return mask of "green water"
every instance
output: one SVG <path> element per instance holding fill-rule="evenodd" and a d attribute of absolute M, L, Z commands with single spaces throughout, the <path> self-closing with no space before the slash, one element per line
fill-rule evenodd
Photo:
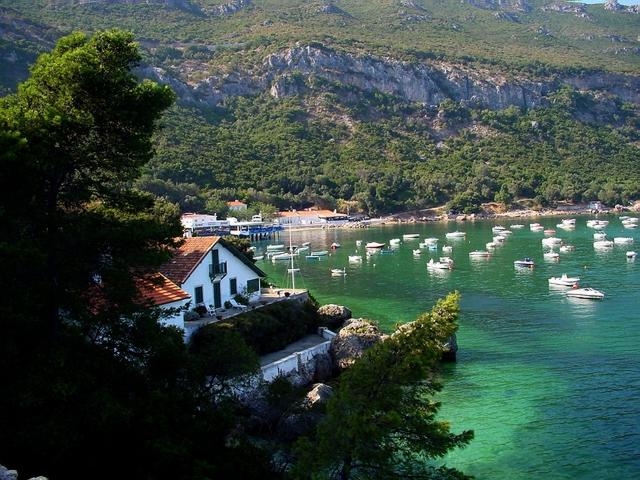
<path fill-rule="evenodd" d="M 543 234 L 529 231 L 528 222 L 516 221 L 408 225 L 356 230 L 336 230 L 292 233 L 294 245 L 310 240 L 312 250 L 327 249 L 334 240 L 343 246 L 321 262 L 296 261 L 302 272 L 297 285 L 307 287 L 321 303 L 347 304 L 355 314 L 377 320 L 385 328 L 414 319 L 416 315 L 430 308 L 436 299 L 455 289 L 462 293 L 458 362 L 444 367 L 444 390 L 439 397 L 443 404 L 441 416 L 451 422 L 454 431 L 473 429 L 477 438 L 466 448 L 452 453 L 443 461 L 481 479 L 607 479 L 640 478 L 640 262 L 626 261 L 626 250 L 640 250 L 640 230 L 625 230 L 615 216 L 609 218 L 608 236 L 632 236 L 637 240 L 634 246 L 617 246 L 605 252 L 593 251 L 593 230 L 585 226 L 586 218 L 579 217 L 575 232 L 558 231 L 557 236 L 576 246 L 576 252 L 562 254 L 559 263 L 544 262 L 541 241 Z M 394 254 L 372 256 L 359 265 L 348 264 L 347 257 L 356 253 L 355 240 L 387 242 L 407 232 L 440 239 L 438 252 L 424 251 L 419 259 L 411 254 L 419 241 L 404 241 Z M 603 301 L 567 299 L 561 291 L 549 289 L 547 278 L 564 274 L 581 276 L 583 286 L 591 286 L 607 293 Z M 469 261 L 468 251 L 482 249 L 492 237 L 491 226 L 498 224 L 526 223 L 527 228 L 518 231 L 488 260 Z M 441 256 L 442 244 L 453 244 L 454 270 L 431 273 L 424 267 L 429 258 Z M 284 283 L 287 264 L 264 261 L 258 263 L 276 283 Z M 534 270 L 515 270 L 513 260 L 530 255 L 538 264 Z M 445 241 L 444 233 L 458 229 L 468 232 L 465 241 Z M 347 268 L 346 277 L 331 277 L 329 268 Z M 537 220 L 547 228 L 554 228 L 559 219 Z"/>

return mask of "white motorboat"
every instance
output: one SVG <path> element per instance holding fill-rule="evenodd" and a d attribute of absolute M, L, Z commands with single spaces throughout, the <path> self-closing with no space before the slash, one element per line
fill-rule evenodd
<path fill-rule="evenodd" d="M 575 246 L 571 245 L 562 245 L 559 250 L 560 250 L 561 253 L 566 253 L 570 252 L 575 251 Z"/>
<path fill-rule="evenodd" d="M 274 244 L 272 245 L 268 245 L 267 247 L 267 251 L 281 251 L 285 249 L 285 245 L 283 244 Z"/>
<path fill-rule="evenodd" d="M 596 229 L 604 229 L 609 223 L 609 221 L 603 220 L 590 220 L 586 222 L 587 226 L 588 227 Z"/>
<path fill-rule="evenodd" d="M 545 228 L 539 223 L 531 223 L 529 226 L 530 230 L 533 231 L 537 231 L 542 230 Z"/>
<path fill-rule="evenodd" d="M 312 242 L 303 242 L 302 245 L 304 247 L 309 247 L 311 243 Z"/>
<path fill-rule="evenodd" d="M 465 238 L 466 234 L 465 232 L 457 231 L 453 232 L 446 233 L 446 238 L 453 239 L 460 239 Z"/>
<path fill-rule="evenodd" d="M 551 247 L 562 244 L 562 239 L 555 237 L 549 237 L 541 239 L 541 242 L 543 246 Z"/>
<path fill-rule="evenodd" d="M 623 223 L 624 228 L 629 229 L 634 229 L 638 228 L 638 224 L 634 223 Z"/>
<path fill-rule="evenodd" d="M 451 258 L 447 256 L 444 256 L 439 258 L 439 262 L 443 264 L 447 264 L 451 267 L 452 267 L 454 263 L 452 259 Z"/>
<path fill-rule="evenodd" d="M 266 252 L 266 256 L 269 258 L 272 258 L 273 256 L 280 255 L 286 253 L 283 251 L 274 251 L 272 252 Z"/>
<path fill-rule="evenodd" d="M 552 236 L 556 234 L 556 230 L 552 229 L 544 229 L 543 232 L 545 235 Z"/>
<path fill-rule="evenodd" d="M 420 235 L 418 234 L 413 233 L 409 234 L 405 234 L 403 235 L 403 239 L 415 239 L 419 238 Z"/>
<path fill-rule="evenodd" d="M 368 242 L 366 245 L 366 248 L 369 249 L 380 249 L 384 247 L 385 245 L 385 243 L 372 242 Z"/>
<path fill-rule="evenodd" d="M 620 217 L 622 223 L 640 223 L 640 218 L 636 217 L 624 217 L 626 218 Z"/>
<path fill-rule="evenodd" d="M 451 253 L 453 251 L 453 247 L 451 246 L 446 245 L 442 247 L 442 251 L 445 253 Z"/>
<path fill-rule="evenodd" d="M 504 231 L 508 231 L 507 230 L 504 226 L 497 225 L 499 226 L 496 226 L 492 227 L 492 233 L 497 234 L 498 234 Z"/>
<path fill-rule="evenodd" d="M 341 245 L 339 243 L 335 242 L 333 242 L 330 246 L 331 249 L 334 250 L 341 247 Z"/>
<path fill-rule="evenodd" d="M 626 216 L 619 216 L 619 218 L 618 216 L 619 220 L 624 221 L 622 220 L 626 220 L 632 217 Z"/>
<path fill-rule="evenodd" d="M 499 244 L 495 242 L 490 242 L 486 243 L 486 248 L 488 249 L 492 249 L 496 248 Z"/>
<path fill-rule="evenodd" d="M 390 245 L 400 245 L 401 241 L 399 238 L 393 238 L 395 239 L 391 239 L 389 242 Z"/>
<path fill-rule="evenodd" d="M 289 260 L 295 256 L 294 254 L 288 253 L 279 253 L 281 254 L 273 255 L 271 258 L 272 261 L 287 260 Z"/>
<path fill-rule="evenodd" d="M 499 235 L 500 236 L 494 236 L 492 240 L 495 243 L 502 243 L 506 241 L 507 237 Z"/>
<path fill-rule="evenodd" d="M 356 246 L 358 247 L 362 245 L 362 240 L 356 240 Z"/>
<path fill-rule="evenodd" d="M 315 256 L 319 256 L 317 257 L 323 256 L 327 256 L 329 252 L 325 250 L 321 251 L 312 251 L 310 255 Z"/>
<path fill-rule="evenodd" d="M 595 240 L 605 240 L 606 238 L 606 233 L 602 232 L 597 232 L 593 234 L 594 241 Z"/>
<path fill-rule="evenodd" d="M 257 261 L 262 260 L 264 259 L 264 255 L 260 255 L 258 256 L 254 256 L 253 259 Z"/>
<path fill-rule="evenodd" d="M 593 245 L 595 249 L 603 249 L 610 248 L 614 246 L 614 242 L 609 240 L 601 240 L 599 241 L 595 241 Z"/>
<path fill-rule="evenodd" d="M 523 229 L 525 226 L 522 224 L 514 224 L 509 227 L 511 229 Z"/>
<path fill-rule="evenodd" d="M 348 259 L 350 263 L 359 263 L 363 261 L 362 256 L 356 255 L 350 255 L 348 258 Z"/>
<path fill-rule="evenodd" d="M 531 258 L 527 257 L 525 259 L 519 260 L 514 261 L 514 266 L 517 267 L 531 268 L 535 267 L 535 263 Z"/>
<path fill-rule="evenodd" d="M 562 219 L 561 222 L 562 224 L 567 225 L 575 225 L 576 223 L 576 219 L 574 218 L 570 218 L 568 219 Z"/>
<path fill-rule="evenodd" d="M 432 259 L 431 258 L 427 264 L 426 263 L 427 269 L 436 270 L 449 270 L 453 267 L 448 263 L 436 262 Z"/>
<path fill-rule="evenodd" d="M 432 237 L 428 237 L 430 238 L 425 238 L 423 241 L 423 243 L 428 245 L 431 244 L 437 244 L 438 242 L 438 238 Z"/>
<path fill-rule="evenodd" d="M 297 252 L 295 253 L 300 253 L 309 251 L 310 249 L 310 247 L 308 246 L 302 246 L 294 250 Z"/>
<path fill-rule="evenodd" d="M 575 288 L 568 291 L 564 294 L 568 297 L 586 299 L 603 299 L 605 295 L 601 292 L 592 288 L 586 287 L 588 288 Z"/>
<path fill-rule="evenodd" d="M 479 251 L 473 251 L 469 252 L 469 256 L 472 257 L 490 257 L 491 255 L 492 254 L 488 251 L 481 251 L 477 250 Z"/>
<path fill-rule="evenodd" d="M 346 274 L 346 269 L 342 268 L 344 269 L 331 269 L 331 271 L 330 271 L 332 276 L 345 276 Z"/>
<path fill-rule="evenodd" d="M 614 240 L 614 244 L 632 244 L 634 243 L 634 239 L 631 237 L 614 237 L 613 242 Z"/>
<path fill-rule="evenodd" d="M 637 255 L 637 252 L 633 251 L 627 251 L 626 254 L 626 258 L 631 259 L 635 259 Z"/>
<path fill-rule="evenodd" d="M 412 252 L 414 256 L 420 256 L 421 254 L 421 250 L 419 249 L 416 249 L 412 250 Z"/>
<path fill-rule="evenodd" d="M 552 277 L 548 279 L 548 283 L 554 285 L 558 285 L 562 286 L 571 287 L 578 284 L 581 278 L 577 277 L 570 277 L 564 274 L 560 277 Z"/>

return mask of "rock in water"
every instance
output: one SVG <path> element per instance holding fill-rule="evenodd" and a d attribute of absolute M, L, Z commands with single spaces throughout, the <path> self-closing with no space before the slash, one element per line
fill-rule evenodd
<path fill-rule="evenodd" d="M 448 362 L 456 362 L 456 354 L 458 350 L 458 347 L 456 334 L 453 334 L 445 344 L 444 346 L 444 350 L 442 354 L 442 360 Z"/>
<path fill-rule="evenodd" d="M 322 306 L 318 310 L 318 314 L 320 315 L 323 325 L 332 330 L 342 325 L 347 320 L 351 318 L 352 312 L 347 307 L 334 304 L 330 304 Z"/>
<path fill-rule="evenodd" d="M 342 370 L 352 365 L 356 360 L 362 356 L 365 351 L 380 341 L 385 337 L 376 325 L 365 319 L 351 319 L 338 333 L 331 341 L 330 352 L 335 364 L 338 369 Z"/>

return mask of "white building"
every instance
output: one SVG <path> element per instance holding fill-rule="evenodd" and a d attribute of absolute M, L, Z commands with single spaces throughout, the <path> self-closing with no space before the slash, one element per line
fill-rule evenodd
<path fill-rule="evenodd" d="M 300 211 L 282 211 L 278 213 L 277 222 L 281 225 L 306 225 L 311 226 L 316 225 L 320 226 L 325 225 L 340 225 L 348 222 L 348 216 L 345 214 L 335 212 L 337 211 L 323 210 L 302 210 Z"/>
<path fill-rule="evenodd" d="M 218 220 L 216 214 L 212 215 L 206 214 L 186 213 L 181 216 L 181 223 L 184 230 L 189 232 L 193 232 L 200 229 L 215 229 L 225 227 L 229 227 L 229 220 Z"/>
<path fill-rule="evenodd" d="M 227 202 L 226 204 L 230 212 L 247 210 L 247 204 L 244 203 L 238 200 L 234 200 L 234 201 Z"/>
<path fill-rule="evenodd" d="M 251 300 L 257 300 L 260 296 L 260 278 L 267 276 L 238 250 L 218 236 L 186 238 L 174 253 L 173 258 L 160 268 L 160 273 L 141 283 L 140 293 L 144 298 L 164 308 L 182 307 L 189 303 L 190 308 L 203 305 L 208 309 L 217 309 L 223 307 L 225 302 L 240 294 L 247 296 Z M 184 328 L 183 312 L 164 321 L 169 324 Z"/>

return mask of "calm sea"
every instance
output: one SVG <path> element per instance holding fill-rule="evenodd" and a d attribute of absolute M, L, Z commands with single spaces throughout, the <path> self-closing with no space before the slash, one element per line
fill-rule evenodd
<path fill-rule="evenodd" d="M 640 257 L 637 262 L 626 260 L 625 251 L 640 248 L 640 230 L 625 230 L 617 217 L 600 217 L 610 220 L 607 235 L 636 237 L 636 244 L 596 252 L 593 247 L 593 229 L 585 227 L 586 217 L 579 217 L 575 232 L 557 231 L 556 235 L 577 248 L 574 252 L 561 254 L 560 262 L 545 262 L 541 242 L 544 234 L 531 232 L 524 221 L 483 221 L 460 223 L 390 226 L 361 230 L 334 230 L 293 233 L 293 243 L 311 242 L 311 250 L 327 250 L 333 241 L 343 246 L 318 263 L 297 258 L 296 267 L 302 268 L 296 286 L 307 287 L 320 302 L 348 305 L 356 315 L 377 320 L 385 330 L 414 319 L 417 314 L 430 309 L 436 299 L 455 289 L 462 293 L 458 362 L 444 367 L 441 417 L 450 421 L 454 431 L 473 428 L 477 438 L 465 449 L 452 453 L 443 461 L 481 479 L 607 479 L 640 478 Z M 419 233 L 421 238 L 439 237 L 438 252 L 424 251 L 418 259 L 411 252 L 419 242 L 406 240 L 392 254 L 365 257 L 363 248 L 356 249 L 356 240 L 387 242 L 406 233 Z M 547 279 L 564 273 L 582 278 L 582 284 L 605 291 L 604 301 L 567 300 L 562 290 L 550 289 Z M 488 259 L 472 261 L 467 253 L 483 248 L 492 237 L 491 226 L 525 223 L 526 229 L 515 230 L 511 238 Z M 443 244 L 453 245 L 454 270 L 431 273 L 424 267 L 429 258 L 441 256 Z M 285 284 L 287 264 L 262 261 L 257 264 L 269 274 L 272 281 Z M 516 270 L 512 262 L 528 255 L 538 263 L 534 270 Z M 468 233 L 462 241 L 445 241 L 445 232 L 459 229 Z M 347 268 L 345 277 L 331 277 L 329 268 Z M 536 221 L 551 229 L 561 220 L 549 218 Z M 349 264 L 348 255 L 363 254 L 363 264 Z M 284 233 L 278 243 L 288 243 L 288 235 Z M 267 243 L 258 244 L 259 252 Z"/>

